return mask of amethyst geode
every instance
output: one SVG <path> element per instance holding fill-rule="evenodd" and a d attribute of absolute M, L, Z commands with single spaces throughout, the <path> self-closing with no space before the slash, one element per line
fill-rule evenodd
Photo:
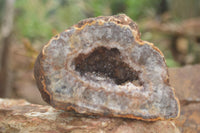
<path fill-rule="evenodd" d="M 160 50 L 151 43 L 140 40 L 140 35 L 137 26 L 130 18 L 123 14 L 122 15 L 99 17 L 86 19 L 73 26 L 51 39 L 48 44 L 45 45 L 37 59 L 34 72 L 38 87 L 44 100 L 55 108 L 65 110 L 73 110 L 79 113 L 90 115 L 98 115 L 139 119 L 149 121 L 153 121 L 163 119 L 172 119 L 177 117 L 180 111 L 178 99 L 175 97 L 174 90 L 169 84 L 168 70 L 165 61 L 164 57 Z"/>

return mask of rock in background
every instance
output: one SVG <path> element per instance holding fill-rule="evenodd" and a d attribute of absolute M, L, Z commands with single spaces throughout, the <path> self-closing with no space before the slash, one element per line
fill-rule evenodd
<path fill-rule="evenodd" d="M 175 89 L 176 94 L 180 101 L 181 105 L 181 110 L 180 117 L 176 120 L 175 121 L 176 126 L 178 126 L 181 132 L 184 133 L 199 133 L 200 131 L 200 86 L 199 88 L 200 82 L 200 76 L 199 72 L 200 68 L 200 65 L 195 65 L 191 66 L 188 66 L 180 68 L 171 68 L 169 69 L 170 81 L 171 84 Z"/>

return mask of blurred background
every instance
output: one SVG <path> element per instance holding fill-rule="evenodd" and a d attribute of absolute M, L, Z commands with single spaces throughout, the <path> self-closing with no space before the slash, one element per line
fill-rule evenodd
<path fill-rule="evenodd" d="M 51 37 L 63 31 L 69 27 L 83 19 L 90 17 L 94 17 L 102 15 L 112 15 L 121 13 L 125 13 L 130 17 L 138 24 L 141 34 L 142 39 L 153 43 L 164 53 L 168 67 L 182 67 L 185 65 L 200 63 L 200 0 L 0 0 L 0 97 L 7 98 L 23 98 L 28 100 L 29 102 L 41 104 L 45 104 L 41 98 L 41 97 L 34 80 L 33 71 L 34 62 L 43 45 L 44 45 L 49 41 Z"/>

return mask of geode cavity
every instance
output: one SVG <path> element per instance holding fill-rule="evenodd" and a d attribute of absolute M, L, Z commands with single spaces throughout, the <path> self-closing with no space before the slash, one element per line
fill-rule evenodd
<path fill-rule="evenodd" d="M 121 15 L 91 18 L 82 21 L 54 37 L 45 45 L 37 59 L 34 72 L 38 87 L 45 101 L 57 109 L 69 110 L 73 110 L 79 113 L 90 115 L 99 115 L 130 118 L 151 121 L 162 119 L 171 119 L 176 118 L 179 114 L 179 106 L 178 99 L 175 97 L 174 90 L 169 84 L 168 70 L 165 61 L 163 54 L 151 43 L 140 40 L 140 36 L 137 26 L 130 18 L 123 14 Z"/>

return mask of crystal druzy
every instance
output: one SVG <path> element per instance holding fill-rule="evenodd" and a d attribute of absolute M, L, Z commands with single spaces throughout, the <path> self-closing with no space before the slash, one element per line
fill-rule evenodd
<path fill-rule="evenodd" d="M 151 43 L 141 40 L 137 25 L 130 18 L 123 14 L 119 15 L 113 16 L 104 16 L 86 19 L 71 27 L 58 35 L 53 37 L 43 48 L 36 61 L 34 73 L 38 87 L 44 100 L 55 108 L 65 110 L 72 110 L 78 113 L 89 115 L 95 115 L 130 118 L 151 121 L 176 118 L 179 114 L 179 103 L 174 93 L 174 88 L 170 86 L 169 82 L 168 71 L 164 57 L 160 50 Z"/>

